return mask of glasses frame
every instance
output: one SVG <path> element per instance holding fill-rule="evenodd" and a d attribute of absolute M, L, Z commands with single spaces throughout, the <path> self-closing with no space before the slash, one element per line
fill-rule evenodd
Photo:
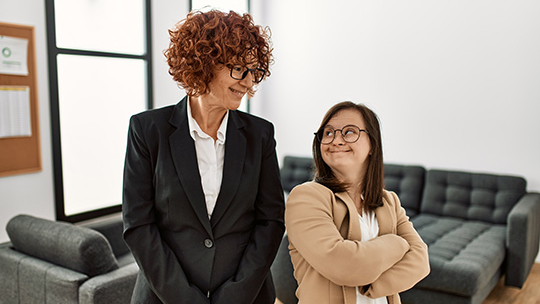
<path fill-rule="evenodd" d="M 339 130 L 339 132 L 343 141 L 347 143 L 354 143 L 358 141 L 360 137 L 362 132 L 364 132 L 369 135 L 368 131 L 359 127 L 355 125 L 347 125 L 340 129 L 336 129 L 332 128 L 333 132 L 333 137 L 331 141 L 327 143 L 323 143 L 322 140 L 322 133 L 326 127 L 321 128 L 321 129 L 314 133 L 315 136 L 319 143 L 325 145 L 331 144 L 335 140 L 336 134 Z M 358 137 L 353 141 L 347 141 L 344 136 L 342 130 L 347 128 L 349 127 L 353 127 L 359 130 Z"/>
<path fill-rule="evenodd" d="M 230 72 L 230 77 L 236 80 L 242 80 L 246 78 L 249 72 L 251 72 L 253 77 L 253 79 L 252 81 L 257 84 L 261 82 L 264 78 L 265 77 L 267 72 L 265 69 L 257 68 L 251 69 L 246 67 L 241 67 L 246 69 L 242 74 L 242 76 L 243 77 L 239 78 L 233 76 L 233 69 L 236 67 L 240 67 L 242 66 L 231 66 L 230 68 L 229 66 Z M 256 79 L 254 73 L 252 73 L 256 71 L 258 71 L 262 72 L 262 76 L 260 79 Z"/>

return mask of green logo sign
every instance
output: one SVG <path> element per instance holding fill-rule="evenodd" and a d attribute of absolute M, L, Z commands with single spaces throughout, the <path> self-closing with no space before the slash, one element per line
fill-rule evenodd
<path fill-rule="evenodd" d="M 10 48 L 8 47 L 4 47 L 2 50 L 2 55 L 7 58 L 9 58 L 12 54 L 12 52 Z"/>

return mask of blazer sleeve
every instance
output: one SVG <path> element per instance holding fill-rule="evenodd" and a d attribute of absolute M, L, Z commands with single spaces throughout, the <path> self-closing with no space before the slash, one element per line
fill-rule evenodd
<path fill-rule="evenodd" d="M 382 273 L 380 277 L 369 285 L 362 288 L 364 295 L 372 298 L 376 298 L 402 292 L 411 288 L 417 283 L 429 274 L 430 271 L 427 245 L 423 241 L 413 226 L 401 205 L 398 196 L 393 192 L 389 192 L 389 198 L 394 204 L 397 220 L 397 234 L 408 242 L 410 248 L 400 260 L 389 269 Z"/>
<path fill-rule="evenodd" d="M 186 304 L 210 304 L 209 299 L 195 286 L 190 284 L 182 268 L 175 255 L 166 243 L 162 240 L 157 226 L 154 205 L 153 168 L 150 152 L 137 116 L 133 116 L 130 121 L 124 171 L 123 200 L 124 238 L 140 268 L 144 274 L 152 290 L 163 303 Z"/>
<path fill-rule="evenodd" d="M 343 286 L 363 286 L 375 281 L 381 274 L 402 259 L 409 246 L 403 238 L 393 234 L 383 235 L 366 242 L 355 240 L 345 239 L 340 233 L 333 217 L 332 202 L 336 198 L 331 191 L 316 183 L 307 183 L 294 188 L 288 197 L 285 214 L 287 232 L 290 242 L 307 263 L 323 276 L 335 284 Z"/>
<path fill-rule="evenodd" d="M 285 230 L 284 223 L 284 199 L 276 153 L 273 126 L 270 125 L 263 148 L 260 175 L 255 205 L 255 224 L 248 244 L 239 264 L 236 275 L 225 282 L 212 294 L 212 304 L 241 303 L 253 303 L 260 291 L 261 287 L 268 276 L 270 267 L 275 257 Z"/>

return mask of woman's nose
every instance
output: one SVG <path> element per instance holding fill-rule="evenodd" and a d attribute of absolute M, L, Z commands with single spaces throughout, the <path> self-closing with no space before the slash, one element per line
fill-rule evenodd
<path fill-rule="evenodd" d="M 341 131 L 337 130 L 334 134 L 334 137 L 333 144 L 338 145 L 343 145 L 345 142 L 341 133 Z M 338 131 L 339 131 L 339 135 L 338 136 Z"/>
<path fill-rule="evenodd" d="M 254 77 L 252 73 L 254 72 L 250 71 L 249 71 L 244 79 L 240 80 L 240 83 L 244 86 L 250 88 L 254 85 Z"/>

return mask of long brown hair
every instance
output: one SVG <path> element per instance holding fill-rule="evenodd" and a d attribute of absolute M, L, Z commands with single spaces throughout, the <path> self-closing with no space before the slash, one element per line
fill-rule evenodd
<path fill-rule="evenodd" d="M 330 108 L 324 117 L 318 131 L 322 130 L 335 115 L 339 112 L 346 109 L 353 109 L 358 111 L 364 119 L 369 137 L 371 146 L 371 150 L 368 159 L 368 165 L 364 179 L 364 189 L 358 189 L 359 192 L 363 190 L 364 202 L 364 210 L 369 211 L 373 211 L 378 207 L 382 206 L 382 200 L 384 184 L 384 168 L 383 161 L 382 144 L 379 120 L 377 115 L 373 111 L 363 104 L 356 104 L 349 101 L 345 101 L 337 104 Z M 349 184 L 339 181 L 329 166 L 324 161 L 321 154 L 320 143 L 315 135 L 313 141 L 312 148 L 313 156 L 315 163 L 315 175 L 314 180 L 330 189 L 334 192 L 343 192 L 348 189 Z"/>

